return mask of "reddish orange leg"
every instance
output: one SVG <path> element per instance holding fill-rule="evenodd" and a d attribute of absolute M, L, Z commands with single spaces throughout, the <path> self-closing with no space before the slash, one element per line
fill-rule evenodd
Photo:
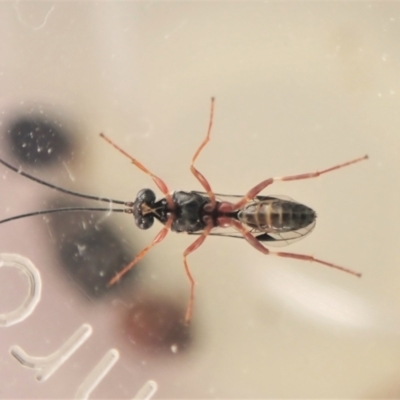
<path fill-rule="evenodd" d="M 212 190 L 210 185 L 206 178 L 194 167 L 194 163 L 198 156 L 209 141 L 210 139 L 211 131 L 213 123 L 214 107 L 215 99 L 213 96 L 211 99 L 211 106 L 209 124 L 206 137 L 205 138 L 193 156 L 191 164 L 190 169 L 193 174 L 203 187 L 207 193 L 210 199 L 210 207 L 213 209 L 216 203 L 215 195 Z"/>
<path fill-rule="evenodd" d="M 309 255 L 305 255 L 293 253 L 283 252 L 273 252 L 268 249 L 261 244 L 241 223 L 235 220 L 231 219 L 230 223 L 234 228 L 240 232 L 247 241 L 249 243 L 255 248 L 261 252 L 265 254 L 273 255 L 281 257 L 292 258 L 311 262 L 315 262 L 332 268 L 337 269 L 342 271 L 356 276 L 361 278 L 361 273 L 342 267 L 332 263 L 321 260 Z"/>
<path fill-rule="evenodd" d="M 269 185 L 276 181 L 289 181 L 306 179 L 315 178 L 323 174 L 345 167 L 369 158 L 366 154 L 365 156 L 355 159 L 345 163 L 339 164 L 327 169 L 320 171 L 289 176 L 270 178 L 261 182 L 254 187 L 238 202 L 233 206 L 233 210 L 238 210 L 249 201 L 253 199 L 256 196 Z"/>
<path fill-rule="evenodd" d="M 171 215 L 167 221 L 165 225 L 149 245 L 142 250 L 129 264 L 120 271 L 109 281 L 108 286 L 112 286 L 117 282 L 130 270 L 147 254 L 149 250 L 162 241 L 166 236 L 170 229 L 173 219 Z"/>
<path fill-rule="evenodd" d="M 190 169 L 193 174 L 203 187 L 210 199 L 210 208 L 213 209 L 216 204 L 216 200 L 215 195 L 211 188 L 211 186 L 203 174 L 194 167 L 194 164 L 197 158 L 210 139 L 213 122 L 215 97 L 211 97 L 211 105 L 209 123 L 206 137 L 202 142 L 196 151 L 192 159 Z M 185 318 L 185 323 L 189 325 L 193 310 L 194 296 L 195 282 L 189 268 L 187 261 L 187 256 L 201 246 L 205 239 L 209 234 L 213 227 L 212 221 L 210 220 L 200 237 L 195 240 L 184 252 L 183 257 L 185 271 L 190 283 L 190 296 Z"/>
<path fill-rule="evenodd" d="M 193 308 L 194 296 L 195 282 L 189 268 L 187 261 L 187 256 L 194 251 L 200 246 L 201 246 L 204 241 L 209 234 L 213 227 L 212 221 L 210 220 L 207 226 L 201 235 L 201 236 L 196 239 L 185 251 L 183 255 L 183 259 L 184 263 L 185 271 L 190 283 L 191 288 L 190 291 L 190 296 L 188 306 L 186 311 L 185 320 L 185 324 L 189 324 L 191 319 Z"/>
<path fill-rule="evenodd" d="M 162 179 L 156 176 L 137 160 L 131 156 L 125 151 L 112 141 L 104 134 L 100 132 L 100 137 L 101 137 L 118 151 L 131 160 L 132 163 L 141 170 L 151 177 L 160 190 L 165 196 L 171 211 L 174 207 L 174 203 L 171 194 L 170 194 L 167 186 Z"/>

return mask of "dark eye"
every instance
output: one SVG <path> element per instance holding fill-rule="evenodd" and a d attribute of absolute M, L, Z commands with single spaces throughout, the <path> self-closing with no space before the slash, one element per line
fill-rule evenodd
<path fill-rule="evenodd" d="M 144 229 L 149 229 L 153 224 L 154 223 L 154 219 L 153 215 L 146 215 L 144 216 L 140 215 L 135 218 L 135 224 L 141 229 L 146 230 Z"/>
<path fill-rule="evenodd" d="M 139 191 L 137 195 L 137 199 L 140 203 L 144 203 L 149 204 L 154 203 L 156 197 L 153 191 L 149 189 L 143 189 Z"/>

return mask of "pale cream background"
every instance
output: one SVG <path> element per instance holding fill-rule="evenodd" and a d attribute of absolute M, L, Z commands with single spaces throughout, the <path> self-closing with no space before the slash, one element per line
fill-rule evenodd
<path fill-rule="evenodd" d="M 160 388 L 155 398 L 400 397 L 400 256 L 399 249 L 400 71 L 400 2 L 141 2 L 37 2 L 4 2 L 0 4 L 0 122 L 20 107 L 30 107 L 39 103 L 68 117 L 82 146 L 75 163 L 65 167 L 63 187 L 132 200 L 141 187 L 154 187 L 152 181 L 97 137 L 103 131 L 167 182 L 171 189 L 201 189 L 189 172 L 190 159 L 206 132 L 211 95 L 217 98 L 213 137 L 197 164 L 217 192 L 240 193 L 267 177 L 313 171 L 369 153 L 371 160 L 313 181 L 274 184 L 266 193 L 287 195 L 313 207 L 319 214 L 316 230 L 306 239 L 291 246 L 290 251 L 314 255 L 364 273 L 361 280 L 316 265 L 263 256 L 243 242 L 211 237 L 189 260 L 198 283 L 194 317 L 196 336 L 193 349 L 181 357 L 125 356 L 126 342 L 118 342 L 114 327 L 119 322 L 116 303 L 89 307 L 80 301 L 73 284 L 56 272 L 54 255 L 48 245 L 47 232 L 39 217 L 0 227 L 0 251 L 26 255 L 38 266 L 43 278 L 43 298 L 35 314 L 17 326 L 0 329 L 0 397 L 72 397 L 83 378 L 109 347 L 121 349 L 121 360 L 91 396 L 130 398 L 148 378 L 156 380 Z M 193 239 L 173 234 L 149 254 L 143 266 L 149 289 L 166 294 L 180 292 L 185 303 L 188 287 L 180 256 Z M 7 352 L 16 343 L 35 356 L 51 353 L 85 321 L 93 326 L 94 336 L 46 383 L 36 383 L 33 372 L 21 367 Z M 40 195 L 45 190 L 1 170 L 0 217 L 40 208 Z M 147 232 L 139 232 L 128 217 L 116 217 L 138 244 L 144 246 L 155 236 L 158 226 Z M 14 294 L 7 294 L 6 273 L 0 270 L 0 304 L 3 311 Z"/>

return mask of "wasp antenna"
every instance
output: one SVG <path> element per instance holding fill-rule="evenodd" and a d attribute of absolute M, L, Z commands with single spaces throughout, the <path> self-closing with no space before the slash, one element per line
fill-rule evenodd
<path fill-rule="evenodd" d="M 2 159 L 0 159 L 0 163 L 9 169 L 27 178 L 40 184 L 48 187 L 57 191 L 65 193 L 73 196 L 91 200 L 95 200 L 103 202 L 119 204 L 129 206 L 130 204 L 129 202 L 102 197 L 89 195 L 84 194 L 65 189 L 53 184 L 47 182 L 22 171 L 21 168 L 17 168 L 8 163 Z"/>
<path fill-rule="evenodd" d="M 123 209 L 101 208 L 79 207 L 65 207 L 67 208 L 62 208 L 45 210 L 22 214 L 4 219 L 0 220 L 0 224 L 1 224 L 15 220 L 29 217 L 34 216 L 49 214 L 64 212 L 90 211 L 95 212 L 119 212 L 132 213 L 132 209 Z"/>

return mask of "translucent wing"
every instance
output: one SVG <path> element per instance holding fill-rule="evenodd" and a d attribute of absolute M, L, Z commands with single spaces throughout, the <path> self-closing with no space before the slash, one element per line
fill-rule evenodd
<path fill-rule="evenodd" d="M 300 229 L 285 232 L 269 230 L 261 230 L 249 227 L 247 228 L 259 241 L 264 243 L 268 246 L 285 246 L 302 239 L 310 233 L 315 227 L 316 222 L 315 220 L 307 226 Z M 210 232 L 209 236 L 216 236 L 243 239 L 243 234 L 232 228 L 226 228 L 216 227 Z M 296 201 L 287 196 L 275 195 L 271 196 L 257 196 L 250 202 L 258 202 L 278 199 L 295 203 Z M 226 201 L 234 203 L 244 196 L 242 195 L 229 195 L 216 193 L 217 201 Z M 207 197 L 207 192 L 202 192 L 196 191 L 197 193 Z M 200 232 L 188 233 L 192 235 L 200 235 L 203 231 L 198 231 Z"/>
<path fill-rule="evenodd" d="M 239 199 L 243 197 L 243 195 L 223 194 L 219 193 L 215 193 L 217 200 L 222 201 L 226 201 L 234 203 L 238 201 Z M 297 202 L 288 196 L 282 195 L 274 195 L 272 196 L 257 196 L 251 201 L 261 201 L 266 200 L 279 199 L 293 202 Z M 194 191 L 194 192 L 206 197 L 207 197 L 207 193 L 206 192 L 198 191 Z"/>
<path fill-rule="evenodd" d="M 273 246 L 282 247 L 290 244 L 302 239 L 310 233 L 315 227 L 316 221 L 306 227 L 301 229 L 297 231 L 283 232 L 283 233 L 261 231 L 249 228 L 249 230 L 253 235 L 258 240 L 264 243 L 268 246 Z M 243 239 L 243 235 L 239 232 L 231 228 L 227 228 L 217 227 L 210 232 L 209 236 L 216 236 Z M 202 234 L 202 231 L 190 233 L 188 234 L 192 235 L 198 235 Z"/>
<path fill-rule="evenodd" d="M 269 246 L 285 246 L 293 243 L 302 239 L 308 235 L 314 228 L 316 224 L 315 219 L 311 224 L 301 229 L 295 231 L 281 232 L 259 232 L 257 233 L 253 232 L 254 235 L 259 241 L 264 242 Z"/>

